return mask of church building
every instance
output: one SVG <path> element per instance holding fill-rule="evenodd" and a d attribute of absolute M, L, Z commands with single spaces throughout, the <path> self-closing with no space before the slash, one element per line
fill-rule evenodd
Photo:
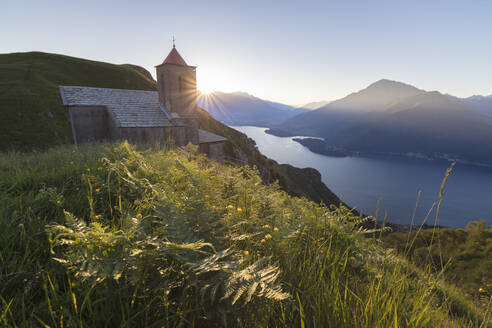
<path fill-rule="evenodd" d="M 59 86 L 62 102 L 68 109 L 74 141 L 77 145 L 88 142 L 126 140 L 137 143 L 162 144 L 170 142 L 177 146 L 182 146 L 191 143 L 199 146 L 199 151 L 219 161 L 223 161 L 225 138 L 198 128 L 199 124 L 197 114 L 196 67 L 188 65 L 174 46 L 162 64 L 156 66 L 157 85 L 158 91 L 127 90 L 123 89 L 98 88 L 78 86 Z"/>

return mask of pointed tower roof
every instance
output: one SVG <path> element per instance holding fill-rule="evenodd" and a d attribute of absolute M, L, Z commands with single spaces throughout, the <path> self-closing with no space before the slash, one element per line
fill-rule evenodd
<path fill-rule="evenodd" d="M 179 65 L 188 66 L 184 59 L 181 56 L 175 47 L 174 45 L 172 49 L 166 58 L 161 65 L 157 65 L 160 66 L 166 64 L 172 64 Z"/>

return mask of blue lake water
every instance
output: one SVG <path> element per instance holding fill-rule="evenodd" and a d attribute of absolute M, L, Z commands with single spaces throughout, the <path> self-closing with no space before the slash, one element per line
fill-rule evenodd
<path fill-rule="evenodd" d="M 259 149 L 264 155 L 277 161 L 302 168 L 313 167 L 321 173 L 323 182 L 348 205 L 356 208 L 369 215 L 375 215 L 379 199 L 379 214 L 378 218 L 382 219 L 387 212 L 389 221 L 402 224 L 410 223 L 415 210 L 414 223 L 420 224 L 432 209 L 425 223 L 431 224 L 435 223 L 435 209 L 442 180 L 450 163 L 443 161 L 428 161 L 400 157 L 390 158 L 374 158 L 352 157 L 338 158 L 316 154 L 300 144 L 293 141 L 291 137 L 281 138 L 264 133 L 265 128 L 246 126 L 233 126 L 239 131 L 243 132 L 256 141 Z M 485 220 L 488 225 L 492 225 L 492 169 L 457 163 L 447 182 L 438 220 L 440 225 L 463 229 L 470 220 Z"/>

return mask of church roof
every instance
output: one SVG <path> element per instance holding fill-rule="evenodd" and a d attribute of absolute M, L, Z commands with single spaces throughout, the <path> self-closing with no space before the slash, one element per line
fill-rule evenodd
<path fill-rule="evenodd" d="M 74 86 L 59 86 L 62 99 L 64 105 L 69 106 L 105 106 L 117 123 L 118 127 L 155 127 L 174 126 L 170 115 L 160 103 L 158 96 L 158 92 L 154 91 L 132 90 L 101 88 Z"/>
<path fill-rule="evenodd" d="M 184 59 L 182 57 L 174 46 L 162 64 L 158 66 L 160 66 L 166 64 L 172 64 L 188 66 Z"/>
<path fill-rule="evenodd" d="M 207 143 L 220 142 L 227 141 L 227 139 L 223 137 L 201 129 L 198 130 L 199 136 L 199 143 Z"/>
<path fill-rule="evenodd" d="M 130 90 L 122 89 L 99 88 L 76 86 L 59 86 L 62 101 L 65 106 L 105 106 L 116 122 L 118 127 L 127 128 L 160 127 L 175 126 L 170 113 L 161 105 L 157 91 Z M 199 143 L 209 143 L 226 141 L 227 139 L 221 136 L 199 129 Z"/>

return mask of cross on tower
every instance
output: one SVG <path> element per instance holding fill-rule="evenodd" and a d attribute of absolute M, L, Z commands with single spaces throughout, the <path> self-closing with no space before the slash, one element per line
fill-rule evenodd
<path fill-rule="evenodd" d="M 174 35 L 172 39 L 173 43 L 173 48 L 175 48 L 175 39 Z"/>

